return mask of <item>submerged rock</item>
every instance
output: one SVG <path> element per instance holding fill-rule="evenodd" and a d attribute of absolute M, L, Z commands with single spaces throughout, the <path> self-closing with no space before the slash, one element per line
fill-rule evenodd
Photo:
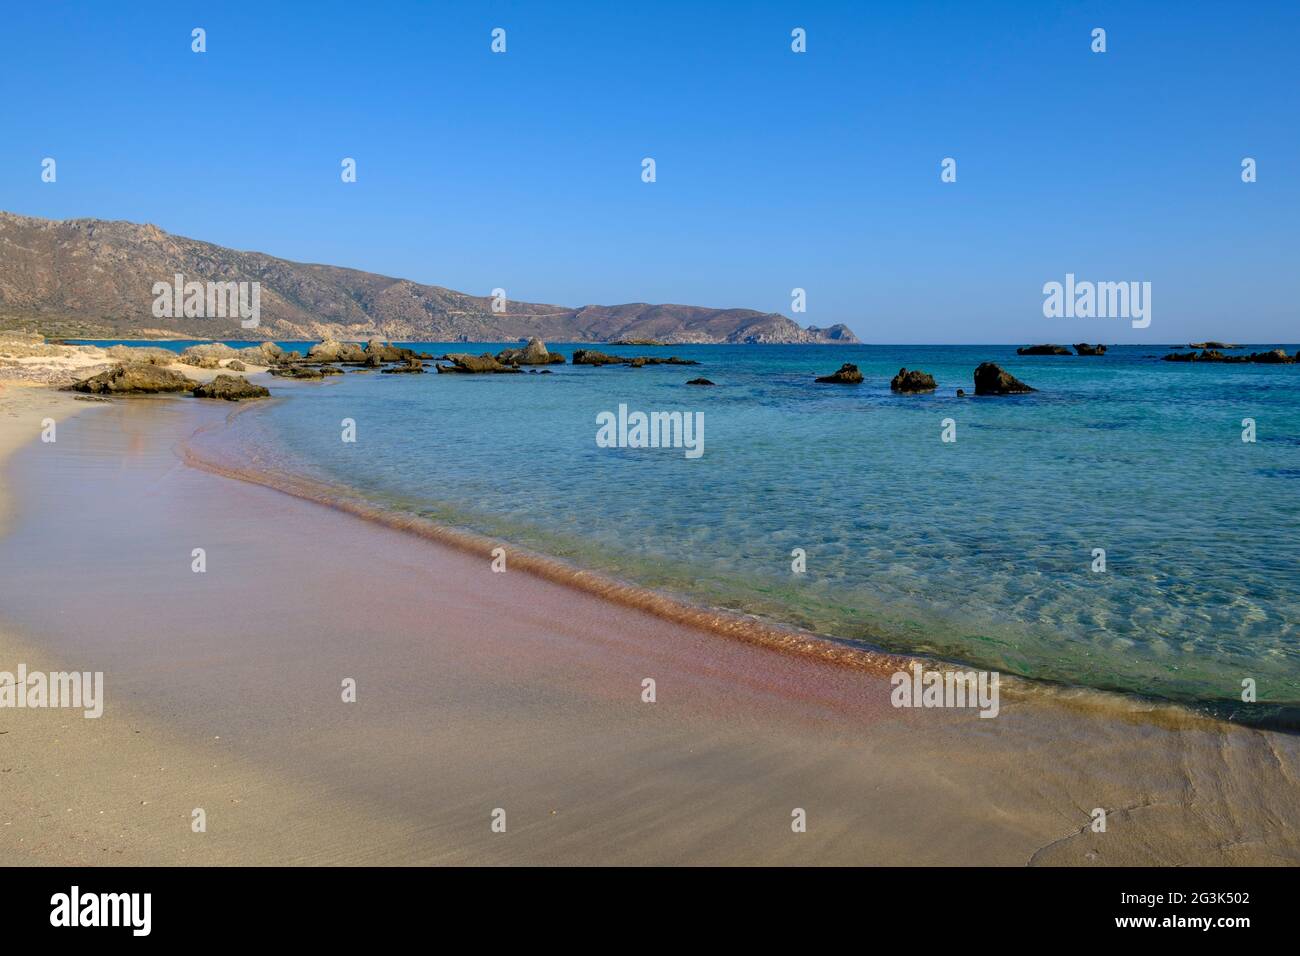
<path fill-rule="evenodd" d="M 189 391 L 195 383 L 182 374 L 158 366 L 146 363 L 124 363 L 113 368 L 67 386 L 69 390 L 93 394 L 148 394 Z"/>
<path fill-rule="evenodd" d="M 863 380 L 863 376 L 856 365 L 849 363 L 843 363 L 839 370 L 827 376 L 818 377 L 814 380 L 819 383 L 850 384 L 860 384 Z"/>
<path fill-rule="evenodd" d="M 1017 349 L 1017 355 L 1065 355 L 1067 356 L 1072 354 L 1068 348 L 1059 345 L 1041 344 L 1025 347 L 1021 347 Z"/>
<path fill-rule="evenodd" d="M 687 385 L 704 386 L 713 386 L 716 384 L 705 378 L 702 377 L 691 380 L 686 383 Z"/>
<path fill-rule="evenodd" d="M 1001 395 L 1027 393 L 1037 391 L 1003 370 L 996 363 L 984 362 L 974 372 L 975 395 Z"/>
<path fill-rule="evenodd" d="M 1100 356 L 1105 354 L 1107 348 L 1104 344 L 1091 345 L 1084 343 L 1074 344 L 1075 352 L 1081 356 Z"/>
<path fill-rule="evenodd" d="M 931 375 L 919 370 L 909 370 L 901 367 L 898 373 L 891 381 L 890 386 L 892 391 L 904 393 L 916 393 L 934 391 L 937 387 L 935 380 Z"/>
<path fill-rule="evenodd" d="M 245 377 L 219 374 L 210 382 L 198 385 L 192 388 L 192 393 L 198 398 L 222 399 L 232 401 L 269 397 L 270 393 L 265 387 L 251 383 Z"/>

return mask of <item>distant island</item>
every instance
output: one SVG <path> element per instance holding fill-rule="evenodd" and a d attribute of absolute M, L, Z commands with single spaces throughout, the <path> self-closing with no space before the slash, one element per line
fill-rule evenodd
<path fill-rule="evenodd" d="M 857 344 L 857 337 L 844 325 L 804 328 L 784 315 L 745 309 L 718 309 L 688 305 L 639 303 L 574 307 L 504 300 L 504 311 L 494 311 L 492 296 L 474 296 L 441 287 L 335 266 L 299 263 L 256 252 L 244 252 L 168 233 L 153 225 L 92 219 L 52 220 L 0 212 L 0 329 L 24 330 L 62 338 L 316 340 L 462 341 L 471 342 L 514 341 L 534 336 L 556 342 L 655 342 L 667 344 Z M 260 283 L 260 325 L 246 330 L 230 320 L 207 318 L 157 318 L 151 310 L 154 283 L 169 282 L 179 273 L 186 281 Z"/>

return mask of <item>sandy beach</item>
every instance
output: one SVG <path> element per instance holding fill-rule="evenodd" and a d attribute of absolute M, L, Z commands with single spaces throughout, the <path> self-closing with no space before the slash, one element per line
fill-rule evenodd
<path fill-rule="evenodd" d="M 0 547 L 0 666 L 104 671 L 107 706 L 98 721 L 64 710 L 0 710 L 0 767 L 8 797 L 0 811 L 0 864 L 1063 864 L 1294 864 L 1300 861 L 1300 739 L 1233 726 L 1183 713 L 1040 694 L 1007 697 L 996 720 L 969 711 L 893 709 L 887 675 L 725 639 L 516 570 L 493 574 L 490 554 L 478 557 L 302 499 L 186 466 L 178 449 L 198 427 L 222 427 L 227 403 L 165 398 L 79 403 L 64 393 L 6 382 L 0 392 L 0 461 L 9 516 Z M 40 443 L 40 421 L 58 419 L 58 442 Z M 1091 831 L 1094 807 L 1107 810 L 1106 832 Z M 207 832 L 192 832 L 193 809 L 205 810 Z M 206 571 L 192 571 L 192 548 L 204 548 Z M 791 831 L 794 810 L 806 812 L 807 832 Z M 642 701 L 644 679 L 655 680 L 656 702 Z M 344 680 L 356 681 L 356 702 L 343 701 Z M 495 810 L 505 810 L 506 832 L 491 829 Z"/>

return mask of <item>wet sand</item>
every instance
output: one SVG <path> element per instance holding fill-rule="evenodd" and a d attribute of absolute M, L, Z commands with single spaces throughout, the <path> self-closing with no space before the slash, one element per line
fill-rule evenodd
<path fill-rule="evenodd" d="M 0 710 L 0 863 L 969 864 L 1294 864 L 1300 862 L 1300 739 L 1176 714 L 1004 694 L 1000 717 L 980 720 L 973 711 L 896 710 L 884 675 L 720 637 L 517 570 L 493 574 L 490 560 L 301 499 L 185 466 L 177 444 L 199 426 L 221 422 L 230 406 L 183 399 L 116 400 L 61 422 L 54 446 L 28 440 L 0 469 L 15 505 L 0 550 L 0 670 L 17 665 L 105 671 L 106 715 L 96 722 L 65 711 Z M 1105 834 L 1088 829 L 1096 807 L 1109 811 Z M 207 833 L 190 831 L 195 806 L 207 812 Z M 807 811 L 807 833 L 791 832 L 793 809 Z M 207 572 L 191 571 L 193 548 L 206 550 Z M 646 677 L 656 680 L 657 702 L 641 702 Z M 356 680 L 357 702 L 342 701 L 343 679 Z M 495 808 L 506 810 L 506 833 L 490 829 Z"/>

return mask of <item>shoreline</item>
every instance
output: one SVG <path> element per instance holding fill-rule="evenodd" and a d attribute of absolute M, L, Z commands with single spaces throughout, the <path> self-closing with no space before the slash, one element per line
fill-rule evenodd
<path fill-rule="evenodd" d="M 380 526 L 427 540 L 488 561 L 498 547 L 504 549 L 510 566 L 567 589 L 720 638 L 887 677 L 915 666 L 944 673 L 979 670 L 974 664 L 934 656 L 888 651 L 868 644 L 817 633 L 752 614 L 704 605 L 517 545 L 506 539 L 441 524 L 419 515 L 382 507 L 350 489 L 268 467 L 255 467 L 201 452 L 194 441 L 207 430 L 224 428 L 235 416 L 255 411 L 257 405 L 233 408 L 223 421 L 210 423 L 179 443 L 178 454 L 187 465 L 229 479 L 245 482 L 343 512 Z M 1213 712 L 1171 699 L 1000 673 L 1002 691 L 1012 699 L 1044 696 L 1063 706 L 1101 714 L 1134 714 L 1172 728 L 1191 722 L 1233 723 Z M 1280 732 L 1293 729 L 1290 725 L 1275 726 L 1263 717 L 1259 722 L 1234 721 L 1238 725 Z"/>
<path fill-rule="evenodd" d="M 180 466 L 172 447 L 199 415 L 212 424 L 229 411 L 185 402 L 120 401 L 67 422 L 79 476 L 29 444 L 4 466 L 23 497 L 22 519 L 0 550 L 27 554 L 33 581 L 57 566 L 82 583 L 57 627 L 23 628 L 24 642 L 5 639 L 5 656 L 39 647 L 29 664 L 104 655 L 109 710 L 101 722 L 68 719 L 60 712 L 1 712 L 0 754 L 23 767 L 29 784 L 2 829 L 9 862 L 94 862 L 101 851 L 115 862 L 698 863 L 1293 863 L 1300 861 L 1299 740 L 1196 718 L 1167 727 L 1143 713 L 1099 715 L 1038 697 L 1005 701 L 998 720 L 947 711 L 893 709 L 883 676 L 702 633 L 529 575 L 492 575 L 485 560 L 271 489 Z M 242 597 L 236 606 L 194 580 L 186 563 L 146 557 L 130 566 L 131 595 L 82 554 L 32 552 L 57 527 L 82 528 L 91 549 L 131 526 L 132 540 L 170 542 L 180 513 L 219 558 L 234 547 L 243 558 L 214 560 Z M 340 673 L 357 673 L 369 708 L 349 711 L 335 696 Z M 100 810 L 132 825 L 95 833 L 104 850 L 74 838 Z M 492 837 L 487 814 L 504 803 L 514 815 L 517 838 Z M 211 807 L 214 841 L 189 833 L 186 807 Z M 54 793 L 42 780 L 69 776 L 91 790 L 72 800 Z M 790 807 L 806 808 L 814 825 L 800 838 L 789 832 Z M 639 681 L 649 673 L 658 678 L 659 703 L 641 703 Z M 1088 807 L 1110 812 L 1109 835 L 1089 831 Z M 17 602 L 9 600 L 30 622 L 46 614 L 36 599 Z M 163 659 L 146 622 L 169 621 Z M 89 476 L 95 491 L 74 502 L 63 492 Z M 143 481 L 152 489 L 151 505 L 134 502 Z M 53 716 L 62 747 L 47 745 Z M 130 747 L 135 736 L 154 741 L 144 751 Z M 91 809 L 104 792 L 114 805 Z"/>

